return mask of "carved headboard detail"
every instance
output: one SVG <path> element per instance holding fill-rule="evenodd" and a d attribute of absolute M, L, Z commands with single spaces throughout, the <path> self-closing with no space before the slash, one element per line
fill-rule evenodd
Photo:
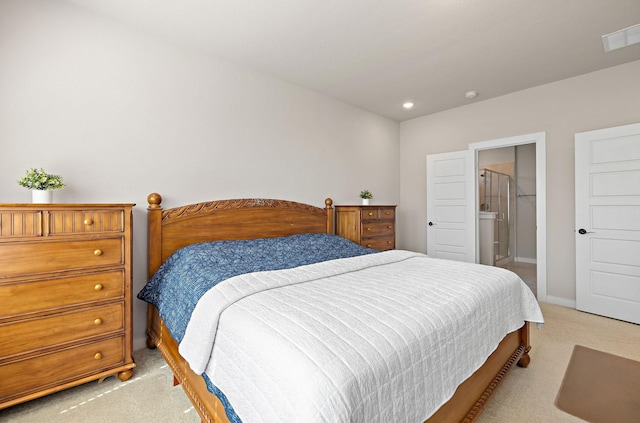
<path fill-rule="evenodd" d="M 163 210 L 161 205 L 162 197 L 155 192 L 148 196 L 149 268 L 148 273 L 150 278 L 164 261 L 177 249 L 198 242 L 278 237 L 302 233 L 334 233 L 334 213 L 333 202 L 330 198 L 326 199 L 324 208 L 291 201 L 272 199 L 235 199 L 204 202 Z"/>

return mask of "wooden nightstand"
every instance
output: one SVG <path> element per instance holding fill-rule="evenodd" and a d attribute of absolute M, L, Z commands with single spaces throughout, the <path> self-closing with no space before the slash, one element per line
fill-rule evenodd
<path fill-rule="evenodd" d="M 90 381 L 116 374 L 123 382 L 132 376 L 135 365 L 132 356 L 132 204 L 0 204 L 0 409 Z"/>
<path fill-rule="evenodd" d="M 395 249 L 395 205 L 370 205 L 368 206 L 335 206 L 336 216 L 336 234 L 348 239 L 363 246 L 381 251 Z"/>

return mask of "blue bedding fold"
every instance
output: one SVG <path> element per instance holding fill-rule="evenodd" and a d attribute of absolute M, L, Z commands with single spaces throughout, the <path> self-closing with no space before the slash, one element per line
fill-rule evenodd
<path fill-rule="evenodd" d="M 187 324 L 196 305 L 201 296 L 214 286 L 224 280 L 245 273 L 292 268 L 304 265 L 340 258 L 352 257 L 376 252 L 335 235 L 325 234 L 301 234 L 284 237 L 234 241 L 219 241 L 194 244 L 180 249 L 168 258 L 152 278 L 138 294 L 138 298 L 154 305 L 174 338 L 179 343 L 183 339 Z"/>

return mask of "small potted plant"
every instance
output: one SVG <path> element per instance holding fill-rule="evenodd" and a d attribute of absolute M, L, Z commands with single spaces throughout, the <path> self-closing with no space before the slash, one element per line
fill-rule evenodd
<path fill-rule="evenodd" d="M 364 190 L 360 192 L 360 197 L 362 200 L 362 205 L 369 205 L 369 200 L 374 197 L 373 196 L 372 193 L 368 190 Z"/>
<path fill-rule="evenodd" d="M 17 181 L 19 185 L 29 189 L 32 191 L 32 203 L 51 203 L 53 190 L 63 188 L 65 185 L 62 176 L 48 173 L 41 168 L 37 169 L 33 168 L 28 170 L 27 170 L 24 176 Z"/>

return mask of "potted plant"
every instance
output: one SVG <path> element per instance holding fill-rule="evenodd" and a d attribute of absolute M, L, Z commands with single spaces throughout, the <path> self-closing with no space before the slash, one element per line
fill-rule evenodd
<path fill-rule="evenodd" d="M 369 200 L 374 197 L 373 196 L 372 193 L 368 190 L 364 190 L 360 192 L 360 197 L 362 200 L 362 205 L 369 205 Z"/>
<path fill-rule="evenodd" d="M 63 188 L 65 185 L 62 176 L 48 173 L 41 168 L 38 169 L 32 168 L 27 170 L 24 176 L 17 181 L 19 185 L 29 189 L 32 191 L 32 203 L 51 203 L 53 190 Z"/>

